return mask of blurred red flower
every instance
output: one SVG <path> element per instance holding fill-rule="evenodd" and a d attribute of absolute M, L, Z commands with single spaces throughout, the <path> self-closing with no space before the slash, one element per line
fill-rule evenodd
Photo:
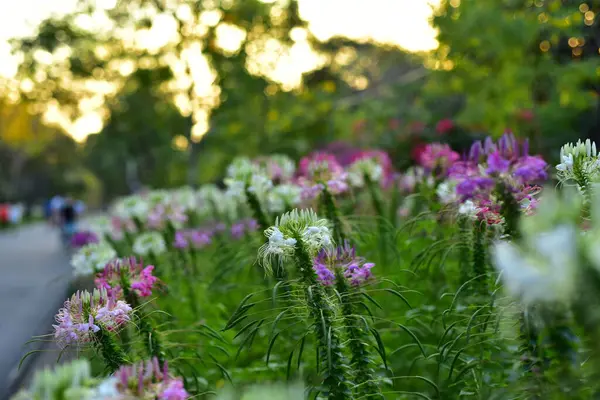
<path fill-rule="evenodd" d="M 452 130 L 455 126 L 453 121 L 450 119 L 444 119 L 439 121 L 436 125 L 436 130 L 438 134 L 445 134 Z"/>

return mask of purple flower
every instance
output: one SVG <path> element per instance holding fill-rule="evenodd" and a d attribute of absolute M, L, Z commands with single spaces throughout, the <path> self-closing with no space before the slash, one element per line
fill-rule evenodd
<path fill-rule="evenodd" d="M 493 188 L 495 186 L 495 182 L 493 179 L 485 177 L 467 177 L 467 178 L 458 183 L 456 187 L 457 194 L 459 194 L 464 200 L 469 199 L 475 196 L 475 194 L 482 191 L 486 191 Z"/>
<path fill-rule="evenodd" d="M 231 236 L 235 239 L 239 239 L 243 237 L 245 233 L 245 229 L 246 227 L 244 223 L 243 222 L 240 222 L 233 224 L 230 229 Z"/>
<path fill-rule="evenodd" d="M 246 223 L 246 227 L 249 232 L 253 232 L 257 231 L 259 227 L 258 222 L 254 219 L 248 219 L 244 222 Z"/>
<path fill-rule="evenodd" d="M 355 248 L 351 246 L 346 242 L 343 247 L 339 247 L 334 251 L 329 251 L 322 250 L 315 259 L 313 265 L 318 281 L 325 286 L 332 286 L 336 281 L 336 270 L 340 272 L 351 286 L 359 286 L 370 280 L 373 276 L 371 270 L 376 264 L 370 263 L 366 263 L 362 257 L 357 257 Z"/>
<path fill-rule="evenodd" d="M 190 238 L 191 242 L 195 249 L 196 248 L 200 248 L 204 247 L 208 245 L 212 242 L 212 235 L 210 232 L 198 230 L 196 230 L 191 232 Z"/>
<path fill-rule="evenodd" d="M 496 151 L 488 155 L 487 163 L 488 167 L 485 173 L 492 174 L 500 174 L 508 172 L 510 165 L 510 161 L 505 159 L 501 156 L 500 151 Z"/>
<path fill-rule="evenodd" d="M 71 239 L 71 246 L 75 248 L 79 248 L 92 243 L 97 243 L 100 241 L 94 232 L 88 231 L 81 231 L 74 234 Z"/>
<path fill-rule="evenodd" d="M 180 231 L 175 232 L 175 236 L 173 244 L 174 248 L 181 249 L 187 249 L 189 245 L 189 243 L 184 232 Z"/>
<path fill-rule="evenodd" d="M 335 276 L 333 272 L 329 268 L 327 264 L 327 260 L 328 256 L 325 250 L 321 250 L 318 255 L 314 261 L 313 267 L 317 275 L 318 281 L 325 286 L 332 286 L 335 282 Z"/>
<path fill-rule="evenodd" d="M 480 157 L 484 154 L 484 149 L 482 144 L 481 141 L 477 141 L 472 144 L 472 145 L 469 151 L 468 160 L 477 163 L 480 161 Z"/>
<path fill-rule="evenodd" d="M 518 178 L 521 184 L 524 184 L 542 181 L 548 178 L 546 170 L 547 164 L 544 160 L 539 157 L 529 156 L 521 157 L 514 166 L 513 175 Z"/>
<path fill-rule="evenodd" d="M 129 315 L 133 310 L 126 302 L 119 300 L 115 301 L 104 289 L 99 290 L 95 289 L 92 294 L 86 291 L 76 293 L 64 303 L 55 318 L 57 324 L 53 325 L 55 337 L 60 347 L 64 348 L 71 344 L 79 345 L 89 343 L 93 340 L 93 334 L 102 329 L 110 331 L 115 331 L 130 321 Z"/>

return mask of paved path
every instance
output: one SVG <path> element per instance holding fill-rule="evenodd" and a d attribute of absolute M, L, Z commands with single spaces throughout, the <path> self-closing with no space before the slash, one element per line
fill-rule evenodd
<path fill-rule="evenodd" d="M 25 342 L 35 335 L 50 333 L 53 315 L 65 299 L 71 276 L 71 270 L 67 254 L 61 246 L 58 232 L 45 224 L 41 223 L 24 227 L 14 231 L 0 232 L 0 399 L 6 398 L 17 377 L 17 367 L 21 357 L 34 347 L 24 346 Z"/>

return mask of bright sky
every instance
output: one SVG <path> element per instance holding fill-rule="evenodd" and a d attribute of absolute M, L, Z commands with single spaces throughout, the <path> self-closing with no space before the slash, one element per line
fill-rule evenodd
<path fill-rule="evenodd" d="M 335 35 L 343 35 L 354 39 L 370 38 L 380 42 L 395 44 L 412 51 L 430 50 L 436 48 L 435 32 L 428 22 L 432 10 L 431 5 L 439 4 L 439 0 L 299 0 L 300 11 L 302 18 L 308 21 L 310 30 L 320 39 L 327 39 Z M 0 75 L 11 76 L 16 71 L 17 60 L 10 55 L 10 47 L 6 41 L 12 37 L 30 34 L 37 23 L 54 13 L 59 14 L 71 11 L 78 0 L 16 0 L 0 14 Z M 298 46 L 297 51 L 292 51 L 288 60 L 281 65 L 278 72 L 278 80 L 285 81 L 297 77 L 302 71 L 297 68 L 307 69 L 306 50 Z M 77 140 L 82 140 L 92 131 L 97 131 L 102 124 L 97 120 L 79 121 L 69 131 Z M 98 5 L 108 5 L 116 0 L 96 0 Z"/>

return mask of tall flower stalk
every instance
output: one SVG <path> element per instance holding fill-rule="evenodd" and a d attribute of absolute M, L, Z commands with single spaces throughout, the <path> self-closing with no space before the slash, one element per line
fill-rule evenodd
<path fill-rule="evenodd" d="M 354 374 L 354 380 L 355 386 L 353 391 L 355 398 L 365 398 L 369 399 L 382 398 L 381 392 L 376 379 L 369 347 L 368 328 L 356 312 L 356 306 L 359 302 L 360 286 L 372 278 L 371 269 L 375 264 L 365 262 L 362 258 L 356 256 L 356 250 L 346 242 L 343 247 L 339 247 L 334 251 L 321 251 L 314 261 L 314 269 L 321 284 L 328 286 L 334 286 L 339 296 L 345 331 L 351 355 L 350 367 Z"/>
<path fill-rule="evenodd" d="M 342 400 L 351 398 L 350 384 L 347 379 L 347 367 L 341 344 L 333 322 L 334 318 L 334 310 L 328 300 L 323 286 L 318 283 L 313 267 L 313 258 L 317 252 L 325 248 L 331 248 L 333 243 L 331 238 L 327 220 L 321 219 L 311 210 L 294 210 L 283 215 L 277 219 L 275 225 L 266 230 L 265 234 L 270 241 L 258 250 L 264 265 L 269 269 L 272 258 L 292 259 L 295 264 L 303 286 L 304 297 L 310 316 L 313 321 L 313 331 L 317 341 L 319 364 L 324 369 L 323 391 L 329 399 Z"/>

